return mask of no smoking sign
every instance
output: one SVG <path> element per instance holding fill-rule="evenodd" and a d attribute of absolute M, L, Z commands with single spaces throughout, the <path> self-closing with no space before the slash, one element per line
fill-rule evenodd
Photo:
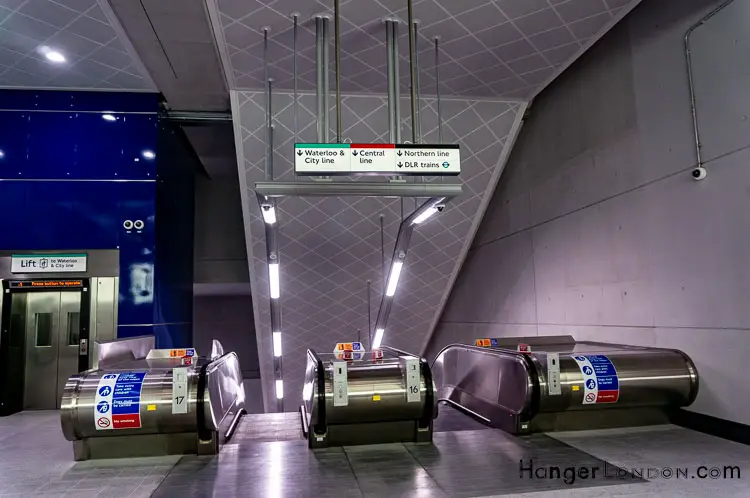
<path fill-rule="evenodd" d="M 102 428 L 107 428 L 109 427 L 111 422 L 108 418 L 104 417 L 100 417 L 97 421 L 97 425 Z"/>

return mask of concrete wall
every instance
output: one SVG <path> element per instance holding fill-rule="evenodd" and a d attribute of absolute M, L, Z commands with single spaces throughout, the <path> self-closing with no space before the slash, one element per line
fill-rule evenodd
<path fill-rule="evenodd" d="M 700 393 L 692 411 L 750 424 L 750 389 L 742 371 L 750 340 L 750 194 L 750 150 L 748 80 L 745 61 L 750 39 L 746 32 L 750 1 L 739 0 L 694 33 L 692 38 L 699 117 L 708 178 L 698 183 L 689 174 L 696 161 L 683 41 L 687 29 L 721 2 L 690 0 L 646 0 L 536 99 L 426 353 L 433 356 L 445 344 L 495 336 L 571 334 L 580 339 L 680 348 L 695 360 L 701 377 Z"/>

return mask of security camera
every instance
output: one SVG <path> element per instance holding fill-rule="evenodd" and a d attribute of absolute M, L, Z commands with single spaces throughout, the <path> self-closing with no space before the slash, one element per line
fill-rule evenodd
<path fill-rule="evenodd" d="M 691 174 L 694 180 L 698 181 L 701 180 L 705 179 L 707 175 L 707 171 L 705 168 L 701 167 L 697 167 L 692 170 Z"/>
<path fill-rule="evenodd" d="M 435 206 L 438 211 L 439 212 L 443 212 L 445 208 L 445 204 L 439 204 Z"/>

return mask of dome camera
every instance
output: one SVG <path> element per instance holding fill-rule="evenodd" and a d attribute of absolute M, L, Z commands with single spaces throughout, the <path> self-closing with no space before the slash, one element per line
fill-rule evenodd
<path fill-rule="evenodd" d="M 697 167 L 692 170 L 691 174 L 694 180 L 698 181 L 701 180 L 705 179 L 707 175 L 707 171 L 705 168 L 701 167 Z"/>

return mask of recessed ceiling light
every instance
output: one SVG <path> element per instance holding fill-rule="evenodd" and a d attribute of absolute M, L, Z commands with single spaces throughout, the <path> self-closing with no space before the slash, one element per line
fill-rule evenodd
<path fill-rule="evenodd" d="M 37 51 L 42 55 L 49 61 L 57 64 L 61 64 L 66 62 L 66 57 L 59 51 L 51 48 L 47 46 L 40 46 Z"/>
<path fill-rule="evenodd" d="M 142 150 L 142 155 L 145 159 L 152 160 L 156 157 L 155 153 L 153 151 L 149 150 L 144 150 L 143 152 Z"/>
<path fill-rule="evenodd" d="M 115 115 L 108 113 L 106 113 L 102 115 L 102 117 L 104 120 L 112 122 L 112 121 L 116 121 L 117 119 Z"/>
<path fill-rule="evenodd" d="M 0 159 L 4 158 L 5 156 L 5 154 L 3 150 L 0 150 Z"/>

